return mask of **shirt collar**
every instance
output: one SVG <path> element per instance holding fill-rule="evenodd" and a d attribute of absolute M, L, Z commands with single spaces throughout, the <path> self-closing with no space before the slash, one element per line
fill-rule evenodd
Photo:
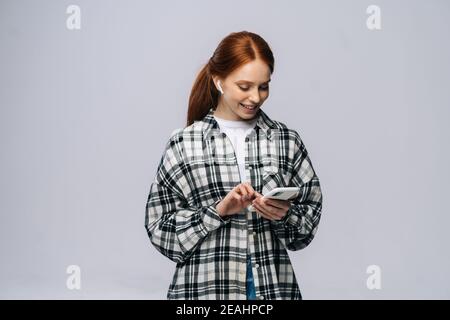
<path fill-rule="evenodd" d="M 201 120 L 204 125 L 203 133 L 205 139 L 210 139 L 210 137 L 220 134 L 219 126 L 216 120 L 213 115 L 214 115 L 214 109 L 211 107 L 205 117 Z M 272 136 L 272 130 L 277 128 L 273 120 L 271 120 L 265 112 L 261 109 L 258 110 L 256 126 L 264 132 L 267 137 L 271 140 Z"/>

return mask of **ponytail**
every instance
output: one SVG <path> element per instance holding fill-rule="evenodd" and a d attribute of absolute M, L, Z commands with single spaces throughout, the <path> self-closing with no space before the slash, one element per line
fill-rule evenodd
<path fill-rule="evenodd" d="M 213 82 L 212 76 L 209 70 L 209 62 L 201 69 L 196 79 L 192 88 L 189 100 L 188 114 L 187 119 L 187 126 L 191 125 L 195 120 L 199 120 L 203 118 L 209 111 L 211 107 L 214 109 L 217 107 L 218 99 L 219 94 Z"/>

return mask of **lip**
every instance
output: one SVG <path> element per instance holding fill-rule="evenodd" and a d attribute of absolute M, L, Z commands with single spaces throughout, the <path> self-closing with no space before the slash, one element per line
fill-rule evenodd
<path fill-rule="evenodd" d="M 242 108 L 245 110 L 247 111 L 245 112 L 254 113 L 257 109 L 258 111 L 258 105 L 252 105 L 255 107 L 251 110 L 244 107 Z M 239 103 L 240 106 L 243 106 L 241 105 L 243 104 Z"/>
<path fill-rule="evenodd" d="M 248 106 L 256 107 L 259 105 L 246 104 L 240 103 L 240 104 Z"/>

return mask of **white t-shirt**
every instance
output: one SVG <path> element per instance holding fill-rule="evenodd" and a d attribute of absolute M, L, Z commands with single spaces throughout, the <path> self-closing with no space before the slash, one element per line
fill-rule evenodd
<path fill-rule="evenodd" d="M 246 154 L 245 149 L 245 138 L 251 131 L 255 127 L 257 120 L 256 118 L 250 121 L 238 120 L 227 120 L 219 118 L 214 116 L 219 125 L 220 131 L 225 133 L 231 141 L 236 155 L 239 168 L 240 177 L 242 182 L 247 181 L 245 166 L 245 158 Z"/>

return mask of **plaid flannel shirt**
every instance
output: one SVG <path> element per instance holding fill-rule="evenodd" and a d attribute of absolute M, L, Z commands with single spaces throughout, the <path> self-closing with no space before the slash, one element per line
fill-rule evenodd
<path fill-rule="evenodd" d="M 246 299 L 246 265 L 247 251 L 251 256 L 257 299 L 302 299 L 294 271 L 286 250 L 299 250 L 305 248 L 312 240 L 318 228 L 322 206 L 322 196 L 319 180 L 314 170 L 305 147 L 298 133 L 279 121 L 271 120 L 260 108 L 256 125 L 246 138 L 246 154 L 245 159 L 246 175 L 253 188 L 262 194 L 278 186 L 296 186 L 301 188 L 301 194 L 291 202 L 291 206 L 284 218 L 278 221 L 270 221 L 247 209 L 226 218 L 220 218 L 215 206 L 237 185 L 241 183 L 236 156 L 231 142 L 225 134 L 221 133 L 211 108 L 204 118 L 183 129 L 177 129 L 171 135 L 159 164 L 155 179 L 151 185 L 145 211 L 145 227 L 151 242 L 161 253 L 176 263 L 176 269 L 167 294 L 167 299 L 216 299 L 229 300 Z"/>

